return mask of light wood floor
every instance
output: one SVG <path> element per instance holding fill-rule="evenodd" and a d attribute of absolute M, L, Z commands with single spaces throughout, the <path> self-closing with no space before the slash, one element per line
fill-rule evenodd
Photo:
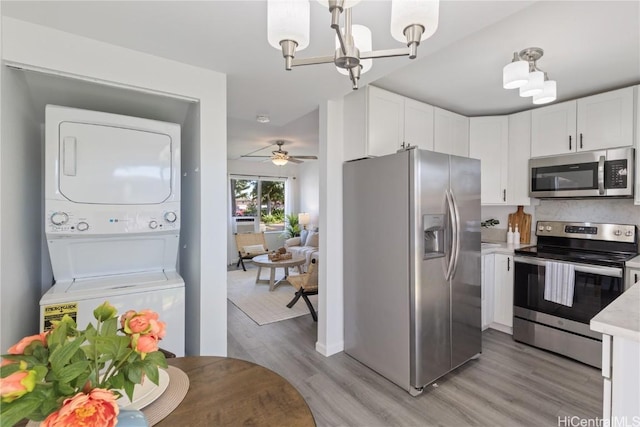
<path fill-rule="evenodd" d="M 228 355 L 260 364 L 280 374 L 292 383 L 306 399 L 319 426 L 558 426 L 558 417 L 575 417 L 590 419 L 601 417 L 602 379 L 599 370 L 547 352 L 514 342 L 509 335 L 493 330 L 486 330 L 483 335 L 483 352 L 479 359 L 470 362 L 439 380 L 436 387 L 430 387 L 421 395 L 415 398 L 344 353 L 340 353 L 327 358 L 315 352 L 316 325 L 308 315 L 259 327 L 233 304 L 228 303 Z"/>

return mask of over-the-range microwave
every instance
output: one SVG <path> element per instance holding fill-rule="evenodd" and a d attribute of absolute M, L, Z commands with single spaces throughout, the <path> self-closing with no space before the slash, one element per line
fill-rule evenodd
<path fill-rule="evenodd" d="M 529 159 L 530 177 L 530 196 L 539 198 L 604 197 L 633 197 L 634 175 L 634 163 L 635 153 L 633 148 L 621 148 L 577 153 Z"/>

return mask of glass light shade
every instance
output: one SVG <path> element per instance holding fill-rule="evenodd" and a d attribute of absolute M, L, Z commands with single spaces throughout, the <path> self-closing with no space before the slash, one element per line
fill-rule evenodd
<path fill-rule="evenodd" d="M 310 220 L 310 214 L 305 212 L 303 212 L 298 214 L 298 220 L 299 224 L 305 226 L 309 224 Z"/>
<path fill-rule="evenodd" d="M 536 71 L 529 73 L 529 81 L 524 85 L 520 87 L 519 91 L 520 97 L 527 97 L 536 95 L 542 92 L 544 85 L 544 73 L 540 71 Z"/>
<path fill-rule="evenodd" d="M 438 25 L 439 5 L 439 0 L 392 0 L 391 11 L 391 34 L 393 38 L 401 42 L 406 42 L 406 38 L 404 34 L 405 29 L 414 24 L 418 24 L 423 26 L 424 30 L 420 40 L 424 40 L 433 35 L 437 29 Z"/>
<path fill-rule="evenodd" d="M 355 46 L 358 48 L 361 53 L 372 51 L 372 34 L 370 29 L 363 25 L 352 25 L 352 34 Z M 362 67 L 361 74 L 364 74 L 372 68 L 373 59 L 365 59 L 360 62 Z M 344 75 L 350 75 L 347 69 L 336 67 L 336 68 L 338 72 Z M 335 42 L 336 49 L 340 48 L 339 38 L 336 35 Z M 342 30 L 342 34 L 344 34 L 344 27 Z"/>
<path fill-rule="evenodd" d="M 343 9 L 347 9 L 352 7 L 359 3 L 362 0 L 345 0 L 343 5 Z M 329 8 L 329 1 L 327 0 L 317 0 L 319 4 L 327 8 Z"/>
<path fill-rule="evenodd" d="M 288 162 L 289 161 L 285 158 L 281 157 L 275 157 L 271 159 L 273 164 L 280 166 L 286 165 Z"/>
<path fill-rule="evenodd" d="M 519 88 L 528 83 L 529 79 L 529 62 L 520 60 L 507 64 L 503 69 L 503 88 L 508 89 L 512 89 Z"/>
<path fill-rule="evenodd" d="M 555 101 L 557 98 L 557 86 L 556 81 L 550 80 L 546 80 L 544 84 L 542 92 L 538 94 L 533 96 L 533 104 L 544 104 Z"/>
<path fill-rule="evenodd" d="M 306 0 L 268 0 L 268 15 L 267 19 L 268 29 L 268 41 L 270 45 L 279 50 L 281 49 L 280 42 L 283 40 L 291 40 L 297 43 L 296 51 L 299 51 L 307 47 L 309 43 L 310 19 L 310 3 Z"/>

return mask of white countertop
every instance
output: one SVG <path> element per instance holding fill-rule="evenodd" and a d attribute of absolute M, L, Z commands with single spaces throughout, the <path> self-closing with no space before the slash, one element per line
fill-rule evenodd
<path fill-rule="evenodd" d="M 590 325 L 591 330 L 605 334 L 640 341 L 640 281 L 631 287 L 615 300 L 606 307 L 591 320 Z"/>
<path fill-rule="evenodd" d="M 640 256 L 638 256 L 625 263 L 626 267 L 640 269 Z"/>
<path fill-rule="evenodd" d="M 481 254 L 484 255 L 492 254 L 496 253 L 508 255 L 514 255 L 514 249 L 529 246 L 533 246 L 533 244 L 518 244 L 516 245 L 512 244 L 508 244 L 505 242 L 486 242 L 489 244 L 482 245 L 481 250 Z"/>

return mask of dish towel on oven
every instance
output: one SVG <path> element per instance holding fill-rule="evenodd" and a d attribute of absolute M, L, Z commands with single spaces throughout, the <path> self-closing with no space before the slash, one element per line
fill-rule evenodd
<path fill-rule="evenodd" d="M 545 264 L 545 280 L 544 299 L 556 303 L 571 307 L 573 303 L 575 276 L 575 271 L 574 266 L 570 264 L 546 261 Z"/>

